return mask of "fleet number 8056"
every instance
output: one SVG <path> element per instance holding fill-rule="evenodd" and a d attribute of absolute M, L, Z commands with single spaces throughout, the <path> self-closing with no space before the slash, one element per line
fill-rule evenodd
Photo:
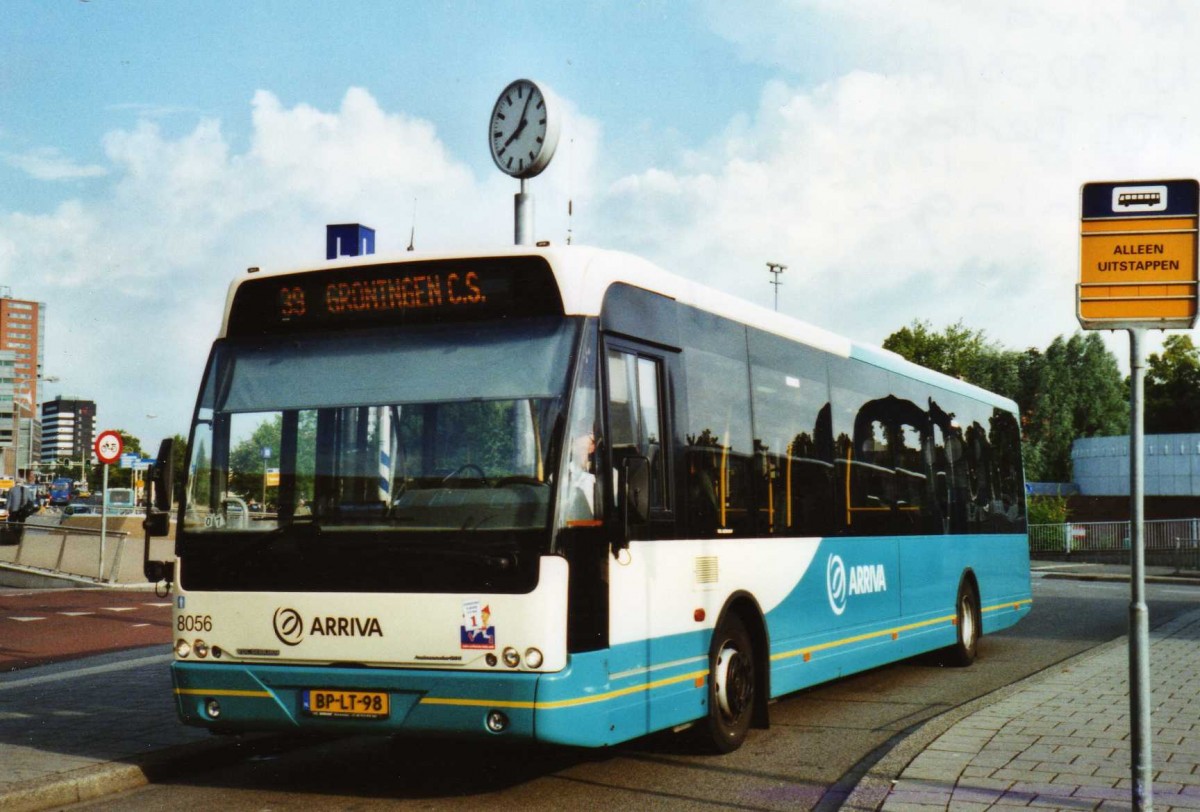
<path fill-rule="evenodd" d="M 176 623 L 177 631 L 193 631 L 210 632 L 213 627 L 212 618 L 208 615 L 198 615 L 182 614 L 177 617 Z"/>

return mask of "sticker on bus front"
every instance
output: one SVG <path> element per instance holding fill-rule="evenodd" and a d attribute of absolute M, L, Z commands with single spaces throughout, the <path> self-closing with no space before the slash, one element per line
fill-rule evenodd
<path fill-rule="evenodd" d="M 490 624 L 491 613 L 490 605 L 485 604 L 480 600 L 465 600 L 462 607 L 462 622 L 460 628 L 461 649 L 482 649 L 491 650 L 495 649 L 495 627 Z"/>

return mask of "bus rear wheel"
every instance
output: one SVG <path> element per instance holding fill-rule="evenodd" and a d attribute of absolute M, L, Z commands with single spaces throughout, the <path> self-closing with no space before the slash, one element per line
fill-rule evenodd
<path fill-rule="evenodd" d="M 705 750 L 718 753 L 729 753 L 739 748 L 744 741 L 752 722 L 755 707 L 757 672 L 753 646 L 743 621 L 735 614 L 731 614 L 721 622 L 714 633 L 710 656 L 710 668 L 708 682 L 708 714 L 706 719 L 697 726 L 698 742 Z"/>
<path fill-rule="evenodd" d="M 969 581 L 964 580 L 959 589 L 956 604 L 956 620 L 957 638 L 956 643 L 947 650 L 949 665 L 964 667 L 971 665 L 976 657 L 979 637 L 981 632 L 981 620 L 979 599 L 973 586 Z"/>

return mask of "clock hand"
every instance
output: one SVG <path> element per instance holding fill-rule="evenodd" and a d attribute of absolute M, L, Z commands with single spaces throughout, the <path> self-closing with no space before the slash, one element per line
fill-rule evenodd
<path fill-rule="evenodd" d="M 504 143 L 504 147 L 507 148 L 514 140 L 518 138 L 528 122 L 523 117 L 518 125 Z"/>
<path fill-rule="evenodd" d="M 528 123 L 526 116 L 533 95 L 532 90 L 526 99 L 521 115 L 519 123 L 507 140 L 503 146 L 508 147 L 515 139 L 519 137 Z"/>

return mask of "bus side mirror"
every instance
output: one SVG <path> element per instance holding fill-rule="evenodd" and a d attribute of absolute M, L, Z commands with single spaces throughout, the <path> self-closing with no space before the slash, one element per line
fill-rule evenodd
<path fill-rule="evenodd" d="M 155 509 L 170 514 L 173 497 L 174 440 L 169 438 L 163 440 L 160 446 L 150 482 L 154 490 L 153 502 L 149 499 L 145 500 L 148 505 L 152 503 Z"/>
<path fill-rule="evenodd" d="M 145 562 L 144 569 L 144 574 L 148 582 L 154 584 L 161 582 L 171 583 L 174 579 L 174 573 L 175 561 L 160 561 L 154 560 Z"/>
<path fill-rule="evenodd" d="M 164 439 L 160 445 L 158 455 L 146 484 L 146 516 L 143 522 L 145 537 L 143 556 L 143 572 L 149 582 L 172 581 L 174 573 L 174 562 L 150 560 L 151 538 L 168 536 L 170 532 L 170 513 L 173 496 L 174 439 Z"/>
<path fill-rule="evenodd" d="M 143 527 L 146 533 L 151 537 L 163 537 L 169 535 L 170 515 L 168 512 L 152 512 L 147 515 L 143 522 Z"/>

